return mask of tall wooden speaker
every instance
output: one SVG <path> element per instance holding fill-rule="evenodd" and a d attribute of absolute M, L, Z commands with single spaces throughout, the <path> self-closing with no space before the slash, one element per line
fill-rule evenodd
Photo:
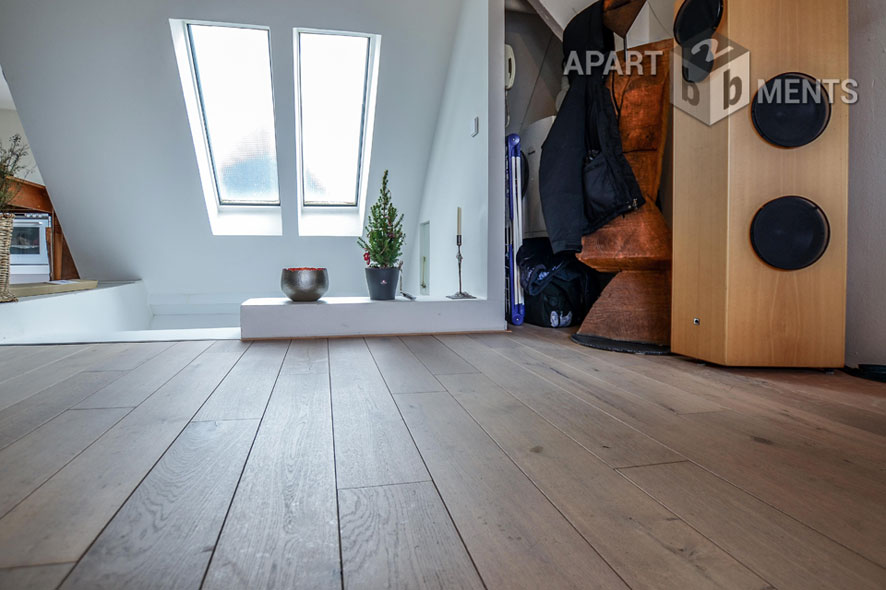
<path fill-rule="evenodd" d="M 738 72 L 750 62 L 746 105 L 714 124 L 677 107 L 674 118 L 674 220 L 672 349 L 676 353 L 727 366 L 836 368 L 844 366 L 847 256 L 848 168 L 848 108 L 841 86 L 827 81 L 848 79 L 848 0 L 678 0 L 674 35 L 685 56 L 676 58 L 674 77 L 680 84 L 706 79 L 694 87 L 673 88 L 685 98 L 697 90 L 709 93 L 707 109 L 726 107 L 739 95 Z M 740 60 L 710 66 L 685 53 L 706 36 L 715 39 L 702 45 L 719 53 L 727 43 L 737 44 Z M 802 100 L 797 100 L 797 87 L 803 91 Z M 785 90 L 780 96 L 773 91 L 780 86 Z"/>

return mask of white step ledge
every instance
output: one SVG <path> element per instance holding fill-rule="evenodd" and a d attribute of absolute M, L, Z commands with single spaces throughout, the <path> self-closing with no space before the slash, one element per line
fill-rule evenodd
<path fill-rule="evenodd" d="M 399 297 L 394 301 L 372 301 L 366 297 L 331 297 L 308 303 L 295 303 L 285 298 L 249 299 L 242 304 L 240 311 L 242 340 L 398 335 L 450 333 L 500 332 L 506 330 L 503 303 L 482 299 L 457 301 L 423 297 L 413 302 Z"/>

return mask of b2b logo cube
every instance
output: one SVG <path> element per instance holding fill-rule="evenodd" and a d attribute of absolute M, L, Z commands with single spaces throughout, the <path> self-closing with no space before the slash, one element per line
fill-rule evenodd
<path fill-rule="evenodd" d="M 701 38 L 676 47 L 672 55 L 672 101 L 673 105 L 695 118 L 711 126 L 747 106 L 753 97 L 750 70 L 750 51 L 721 35 L 715 35 L 711 38 Z"/>

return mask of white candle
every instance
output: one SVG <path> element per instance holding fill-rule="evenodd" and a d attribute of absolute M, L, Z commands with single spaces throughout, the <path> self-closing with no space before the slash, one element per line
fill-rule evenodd
<path fill-rule="evenodd" d="M 462 208 L 458 206 L 457 211 L 457 235 L 462 235 Z"/>

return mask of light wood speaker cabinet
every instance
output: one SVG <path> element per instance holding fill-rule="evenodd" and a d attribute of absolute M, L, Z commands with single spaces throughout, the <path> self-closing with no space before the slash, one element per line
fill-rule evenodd
<path fill-rule="evenodd" d="M 754 107 L 759 83 L 781 79 L 823 81 L 848 79 L 848 0 L 724 0 L 690 0 L 709 12 L 720 10 L 717 34 L 743 47 L 750 57 L 750 104 L 712 126 L 675 107 L 674 126 L 672 351 L 680 354 L 727 366 L 792 367 L 840 367 L 844 366 L 847 248 L 849 107 L 840 84 L 826 89 L 828 101 L 795 107 L 770 103 Z M 724 82 L 714 66 L 711 84 L 729 92 L 729 79 Z M 678 57 L 673 78 L 680 78 Z"/>

